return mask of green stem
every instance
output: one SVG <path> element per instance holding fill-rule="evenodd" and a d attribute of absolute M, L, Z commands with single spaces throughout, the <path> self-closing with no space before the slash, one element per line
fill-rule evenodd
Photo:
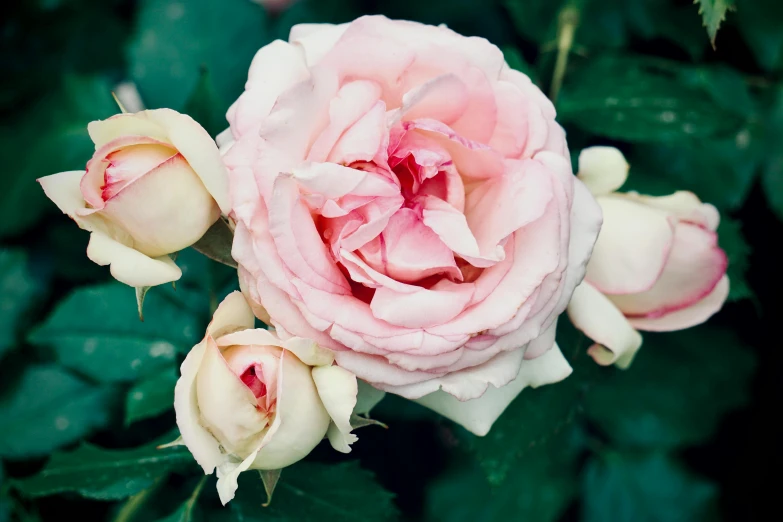
<path fill-rule="evenodd" d="M 130 497 L 122 506 L 114 518 L 112 522 L 129 522 L 133 520 L 136 515 L 138 510 L 145 504 L 149 497 L 158 487 L 161 481 L 159 479 L 151 486 Z"/>
<path fill-rule="evenodd" d="M 557 47 L 558 51 L 553 73 L 550 89 L 550 99 L 555 102 L 559 93 L 565 73 L 570 52 L 573 45 L 575 33 L 580 21 L 580 13 L 574 2 L 571 2 L 561 10 L 558 16 Z"/>
<path fill-rule="evenodd" d="M 185 520 L 190 520 L 192 511 L 205 484 L 209 476 L 204 475 L 199 481 L 190 497 L 189 498 L 186 503 L 185 514 Z"/>

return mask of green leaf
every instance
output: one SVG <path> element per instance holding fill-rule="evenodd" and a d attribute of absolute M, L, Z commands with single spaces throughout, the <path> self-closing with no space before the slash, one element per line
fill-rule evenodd
<path fill-rule="evenodd" d="M 742 120 L 731 112 L 723 109 L 700 90 L 691 87 L 678 78 L 680 67 L 668 71 L 661 67 L 652 67 L 641 57 L 613 57 L 609 56 L 586 62 L 580 69 L 565 77 L 568 84 L 564 88 L 558 106 L 558 112 L 563 121 L 572 122 L 587 131 L 600 135 L 627 141 L 669 141 L 727 135 L 737 131 Z"/>
<path fill-rule="evenodd" d="M 78 448 L 70 452 L 55 453 L 41 472 L 35 476 L 15 482 L 17 489 L 26 496 L 37 497 L 66 492 L 75 492 L 85 497 L 102 500 L 114 500 L 126 498 L 147 488 L 171 472 L 186 469 L 196 469 L 192 456 L 184 446 L 158 449 L 156 444 L 128 450 L 108 450 L 84 443 Z"/>
<path fill-rule="evenodd" d="M 616 444 L 629 447 L 650 447 L 673 448 L 697 444 L 709 438 L 716 428 L 723 415 L 745 403 L 749 397 L 749 386 L 755 365 L 752 350 L 741 343 L 731 331 L 709 326 L 701 326 L 682 331 L 657 334 L 644 331 L 644 342 L 631 367 L 627 370 L 607 369 L 608 375 L 596 382 L 586 398 L 586 415 Z"/>
<path fill-rule="evenodd" d="M 0 238 L 16 234 L 33 224 L 47 212 L 56 213 L 57 207 L 48 200 L 40 186 L 35 180 L 40 177 L 68 170 L 83 169 L 94 152 L 94 146 L 87 133 L 87 122 L 108 117 L 117 112 L 110 93 L 110 87 L 103 81 L 96 78 L 66 77 L 59 86 L 30 110 L 21 114 L 0 131 L 0 150 L 3 158 L 8 158 L 4 168 L 9 174 L 0 176 Z"/>
<path fill-rule="evenodd" d="M 137 13 L 137 30 L 129 49 L 130 71 L 147 105 L 152 108 L 163 107 L 182 109 L 190 95 L 198 85 L 202 66 L 210 72 L 220 104 L 219 111 L 225 112 L 231 102 L 242 93 L 250 63 L 256 51 L 266 43 L 266 18 L 262 7 L 247 0 L 196 0 L 185 2 L 178 0 L 142 0 Z"/>
<path fill-rule="evenodd" d="M 177 352 L 189 350 L 199 339 L 203 327 L 196 318 L 169 300 L 165 292 L 154 289 L 145 298 L 145 322 L 139 321 L 133 289 L 117 282 L 95 286 L 80 288 L 61 301 L 45 322 L 30 335 L 29 341 L 36 345 L 50 346 L 62 364 L 100 381 L 126 381 L 152 374 L 173 363 Z"/>
<path fill-rule="evenodd" d="M 716 140 L 696 140 L 683 144 L 656 144 L 635 146 L 628 159 L 632 167 L 628 181 L 623 190 L 637 189 L 642 192 L 648 192 L 643 185 L 656 184 L 662 189 L 666 186 L 667 190 L 652 195 L 670 194 L 676 190 L 688 190 L 694 192 L 703 201 L 713 204 L 722 210 L 734 210 L 740 208 L 746 199 L 754 183 L 760 158 L 755 149 L 756 137 L 747 129 L 743 129 L 731 138 Z"/>
<path fill-rule="evenodd" d="M 206 67 L 201 67 L 200 76 L 197 84 L 193 91 L 190 95 L 182 111 L 190 116 L 205 128 L 210 135 L 214 137 L 224 130 L 228 127 L 224 108 L 219 95 L 216 90 L 212 76 Z"/>
<path fill-rule="evenodd" d="M 535 79 L 535 73 L 530 64 L 526 62 L 519 50 L 515 47 L 511 46 L 507 46 L 503 48 L 504 58 L 511 68 L 523 73 L 532 79 Z"/>
<path fill-rule="evenodd" d="M 575 435 L 569 431 L 541 450 L 530 455 L 522 464 L 511 469 L 503 483 L 492 487 L 480 469 L 472 465 L 470 459 L 461 459 L 460 465 L 445 471 L 430 485 L 427 491 L 425 508 L 427 521 L 458 522 L 501 522 L 512 520 L 551 522 L 558 520 L 578 492 L 578 488 L 575 455 L 572 442 L 565 440 Z"/>
<path fill-rule="evenodd" d="M 187 503 L 183 503 L 177 510 L 171 514 L 163 518 L 157 520 L 157 522 L 191 522 L 193 519 L 193 506 Z"/>
<path fill-rule="evenodd" d="M 125 407 L 125 423 L 129 424 L 147 418 L 156 416 L 173 408 L 174 390 L 179 374 L 176 368 L 169 368 L 160 373 L 137 383 L 127 392 Z"/>
<path fill-rule="evenodd" d="M 728 266 L 727 273 L 730 281 L 729 302 L 754 297 L 754 293 L 748 284 L 745 275 L 749 267 L 749 257 L 751 250 L 743 235 L 740 221 L 723 216 L 717 232 L 720 247 L 726 252 L 728 259 Z"/>
<path fill-rule="evenodd" d="M 561 6 L 565 3 L 564 0 L 504 0 L 504 4 L 509 12 L 511 20 L 520 34 L 540 44 L 554 41 L 556 33 L 557 13 Z"/>
<path fill-rule="evenodd" d="M 0 357 L 11 347 L 16 343 L 16 335 L 27 314 L 37 297 L 39 297 L 42 291 L 40 280 L 32 276 L 27 265 L 27 256 L 23 250 L 0 248 Z"/>
<path fill-rule="evenodd" d="M 769 160 L 763 171 L 761 182 L 765 196 L 771 208 L 775 213 L 779 219 L 783 220 L 783 153 L 769 158 Z"/>
<path fill-rule="evenodd" d="M 325 522 L 335 521 L 344 522 L 352 521 L 363 522 L 367 520 L 386 521 L 396 519 L 396 509 L 392 501 L 393 495 L 378 485 L 371 472 L 361 469 L 357 460 L 330 465 L 301 462 L 284 469 L 277 485 L 272 503 L 267 507 L 261 507 L 267 498 L 261 478 L 256 474 L 248 472 L 241 475 L 237 495 L 230 504 L 239 522 L 268 521 Z"/>
<path fill-rule="evenodd" d="M 671 457 L 661 453 L 640 454 L 609 452 L 598 457 L 594 457 L 588 464 L 583 477 L 583 522 L 657 522 L 661 521 L 682 522 L 697 522 L 716 520 L 718 489 L 716 485 L 689 472 Z"/>
<path fill-rule="evenodd" d="M 702 15 L 703 23 L 707 30 L 711 42 L 714 48 L 717 32 L 721 24 L 725 19 L 728 9 L 734 9 L 733 0 L 694 0 L 694 3 L 699 3 L 699 13 Z"/>
<path fill-rule="evenodd" d="M 21 377 L 0 400 L 0 456 L 11 458 L 26 458 L 46 455 L 54 449 L 73 442 L 94 430 L 105 426 L 109 421 L 112 395 L 111 390 L 98 388 L 87 384 L 56 366 L 30 366 Z"/>
<path fill-rule="evenodd" d="M 233 239 L 233 233 L 226 222 L 221 218 L 207 230 L 207 232 L 192 246 L 194 250 L 217 262 L 233 268 L 237 268 L 237 264 L 231 254 Z"/>
<path fill-rule="evenodd" d="M 469 450 L 474 453 L 490 482 L 495 485 L 503 483 L 511 469 L 524 467 L 529 456 L 538 453 L 541 447 L 549 444 L 562 432 L 572 426 L 578 418 L 586 387 L 596 374 L 596 364 L 585 354 L 590 342 L 573 328 L 567 320 L 561 320 L 558 326 L 557 341 L 574 369 L 573 374 L 561 382 L 534 389 L 524 389 L 503 413 L 486 436 L 477 437 L 460 428 L 458 432 Z"/>
<path fill-rule="evenodd" d="M 779 30 L 783 23 L 783 11 L 780 7 L 780 0 L 754 0 L 741 2 L 736 14 L 737 25 L 745 41 L 754 53 L 757 61 L 761 67 L 770 71 L 781 67 L 783 59 L 783 31 Z"/>

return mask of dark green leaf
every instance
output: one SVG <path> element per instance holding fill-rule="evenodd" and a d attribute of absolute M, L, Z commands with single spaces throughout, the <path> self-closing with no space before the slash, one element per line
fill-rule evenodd
<path fill-rule="evenodd" d="M 0 248 L 0 357 L 8 349 L 15 344 L 19 323 L 23 321 L 25 315 L 41 292 L 41 282 L 30 274 L 27 264 L 27 256 L 23 250 Z"/>
<path fill-rule="evenodd" d="M 567 439 L 573 438 L 574 432 L 568 431 L 540 451 L 532 453 L 520 464 L 511 469 L 503 483 L 492 487 L 482 471 L 465 458 L 460 465 L 442 473 L 428 488 L 426 501 L 427 521 L 458 522 L 499 522 L 513 520 L 544 522 L 553 522 L 559 519 L 578 491 L 574 444 Z"/>
<path fill-rule="evenodd" d="M 229 105 L 242 92 L 251 60 L 256 52 L 266 41 L 266 21 L 264 10 L 258 5 L 246 0 L 195 0 L 188 2 L 177 0 L 142 0 L 139 7 L 136 33 L 129 50 L 130 71 L 141 92 L 142 98 L 149 107 L 170 107 L 178 110 L 183 108 L 188 98 L 198 84 L 202 66 L 210 71 L 216 93 L 220 98 L 220 111 L 225 112 Z"/>
<path fill-rule="evenodd" d="M 729 301 L 735 301 L 755 296 L 748 284 L 745 275 L 749 267 L 750 248 L 743 237 L 740 221 L 723 216 L 718 231 L 719 246 L 726 252 L 729 261 L 727 272 L 730 282 Z"/>
<path fill-rule="evenodd" d="M 628 159 L 632 167 L 628 182 L 622 190 L 638 189 L 642 192 L 647 192 L 645 185 L 656 184 L 660 188 L 668 187 L 664 192 L 651 195 L 670 194 L 676 190 L 691 190 L 703 201 L 714 204 L 721 210 L 733 210 L 742 206 L 755 180 L 759 158 L 755 151 L 755 136 L 747 129 L 743 129 L 732 138 L 717 140 L 697 140 L 682 144 L 661 144 L 636 146 Z"/>
<path fill-rule="evenodd" d="M 211 136 L 215 136 L 228 127 L 224 108 L 219 95 L 217 94 L 212 76 L 206 67 L 202 67 L 199 79 L 184 108 L 183 112 L 189 115 L 206 129 Z"/>
<path fill-rule="evenodd" d="M 783 55 L 783 33 L 780 29 L 783 24 L 783 11 L 778 0 L 753 0 L 741 2 L 736 14 L 738 26 L 746 42 L 753 51 L 760 66 L 768 70 L 780 68 Z"/>
<path fill-rule="evenodd" d="M 284 469 L 275 490 L 273 501 L 267 508 L 261 506 L 267 500 L 263 484 L 258 474 L 247 472 L 242 474 L 237 495 L 230 504 L 239 522 L 270 521 L 323 522 L 337 521 L 341 522 L 370 520 L 382 522 L 396 518 L 396 510 L 392 501 L 393 495 L 378 485 L 371 473 L 360 468 L 356 460 L 329 465 L 301 462 Z"/>
<path fill-rule="evenodd" d="M 574 373 L 562 382 L 533 389 L 524 389 L 503 413 L 486 436 L 476 437 L 463 430 L 459 430 L 468 447 L 475 455 L 492 484 L 502 484 L 511 469 L 525 466 L 529 455 L 537 453 L 542 445 L 547 445 L 562 432 L 572 426 L 580 413 L 581 403 L 586 388 L 595 374 L 596 364 L 587 356 L 586 351 L 590 343 L 565 320 L 561 320 L 558 329 L 558 343 L 574 369 Z"/>
<path fill-rule="evenodd" d="M 195 469 L 193 458 L 184 446 L 160 449 L 154 444 L 130 450 L 108 450 L 85 444 L 70 452 L 55 453 L 42 471 L 35 476 L 15 482 L 18 490 L 26 496 L 37 497 L 66 492 L 75 492 L 86 497 L 104 500 L 112 500 L 126 498 L 147 488 L 172 471 L 190 468 Z"/>
<path fill-rule="evenodd" d="M 187 503 L 184 503 L 174 512 L 167 516 L 158 520 L 157 522 L 192 522 L 193 518 L 193 506 Z"/>
<path fill-rule="evenodd" d="M 46 321 L 30 335 L 29 339 L 32 344 L 50 346 L 63 364 L 100 381 L 125 381 L 151 374 L 173 363 L 177 351 L 186 351 L 197 342 L 203 327 L 196 318 L 170 301 L 162 289 L 153 289 L 145 298 L 145 322 L 139 320 L 133 289 L 117 282 L 78 289 L 60 303 Z"/>
<path fill-rule="evenodd" d="M 31 366 L 0 401 L 0 456 L 11 458 L 22 458 L 46 455 L 54 449 L 73 442 L 97 428 L 105 426 L 109 420 L 112 394 L 110 390 L 97 388 L 86 383 L 59 368 L 51 366 Z"/>
<path fill-rule="evenodd" d="M 754 357 L 749 347 L 743 345 L 731 331 L 709 326 L 699 326 L 688 330 L 658 334 L 644 331 L 644 342 L 631 367 L 626 370 L 609 369 L 610 374 L 595 383 L 586 399 L 586 413 L 616 444 L 625 446 L 674 448 L 695 444 L 707 439 L 714 431 L 723 415 L 745 403 L 749 396 L 749 384 L 754 370 Z"/>
<path fill-rule="evenodd" d="M 559 115 L 565 121 L 572 122 L 590 132 L 604 136 L 629 141 L 667 141 L 728 135 L 739 128 L 741 120 L 731 112 L 724 110 L 698 89 L 693 88 L 678 80 L 679 69 L 668 72 L 659 68 L 648 67 L 646 63 L 635 57 L 604 57 L 587 63 L 570 76 L 566 76 L 567 85 L 563 89 L 558 108 Z"/>
<path fill-rule="evenodd" d="M 766 198 L 771 208 L 775 212 L 779 219 L 783 220 L 783 153 L 769 158 L 769 160 L 763 171 L 761 180 Z"/>
<path fill-rule="evenodd" d="M 733 0 L 695 0 L 699 5 L 699 11 L 703 19 L 703 23 L 707 30 L 711 42 L 714 47 L 717 32 L 721 24 L 725 19 L 728 10 L 734 8 Z"/>
<path fill-rule="evenodd" d="M 0 177 L 0 237 L 16 234 L 34 223 L 46 212 L 57 212 L 56 206 L 48 200 L 40 186 L 35 180 L 40 177 L 68 170 L 83 169 L 94 152 L 94 146 L 87 133 L 87 122 L 108 117 L 117 111 L 110 93 L 110 87 L 101 80 L 93 78 L 67 77 L 59 88 L 36 104 L 30 111 L 22 114 L 0 132 L 0 149 L 3 157 L 9 160 L 4 166 L 5 174 Z"/>
<path fill-rule="evenodd" d="M 510 46 L 503 47 L 504 58 L 511 68 L 517 70 L 534 79 L 535 75 L 532 67 L 525 60 L 517 48 Z"/>
<path fill-rule="evenodd" d="M 600 457 L 594 457 L 588 464 L 583 477 L 583 521 L 588 522 L 699 522 L 716 520 L 718 489 L 714 484 L 687 471 L 671 457 L 661 453 L 639 454 L 608 452 Z"/>
<path fill-rule="evenodd" d="M 193 245 L 193 249 L 213 260 L 236 269 L 237 265 L 231 254 L 233 239 L 233 234 L 227 223 L 222 219 L 218 219 L 218 221 L 209 228 L 202 238 Z"/>
<path fill-rule="evenodd" d="M 564 0 L 504 0 L 504 4 L 510 13 L 511 19 L 519 33 L 525 37 L 541 44 L 554 41 L 557 27 L 557 12 L 565 2 Z"/>
<path fill-rule="evenodd" d="M 173 408 L 174 394 L 174 388 L 179 375 L 175 368 L 169 368 L 158 374 L 137 383 L 128 391 L 126 398 L 125 423 L 130 424 L 140 420 L 158 415 Z"/>

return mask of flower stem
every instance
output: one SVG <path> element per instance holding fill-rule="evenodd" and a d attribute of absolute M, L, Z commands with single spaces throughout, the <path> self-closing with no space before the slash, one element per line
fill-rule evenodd
<path fill-rule="evenodd" d="M 571 1 L 558 13 L 557 50 L 557 55 L 550 87 L 550 99 L 555 102 L 559 93 L 565 73 L 570 52 L 573 45 L 575 33 L 580 21 L 580 11 L 575 1 Z"/>

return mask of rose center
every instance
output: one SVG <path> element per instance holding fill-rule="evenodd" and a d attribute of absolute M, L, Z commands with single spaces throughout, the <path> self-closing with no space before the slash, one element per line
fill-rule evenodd
<path fill-rule="evenodd" d="M 263 383 L 256 372 L 261 370 L 254 365 L 247 368 L 240 376 L 241 381 L 249 388 L 256 398 L 260 398 L 265 396 L 267 392 L 266 384 Z"/>

